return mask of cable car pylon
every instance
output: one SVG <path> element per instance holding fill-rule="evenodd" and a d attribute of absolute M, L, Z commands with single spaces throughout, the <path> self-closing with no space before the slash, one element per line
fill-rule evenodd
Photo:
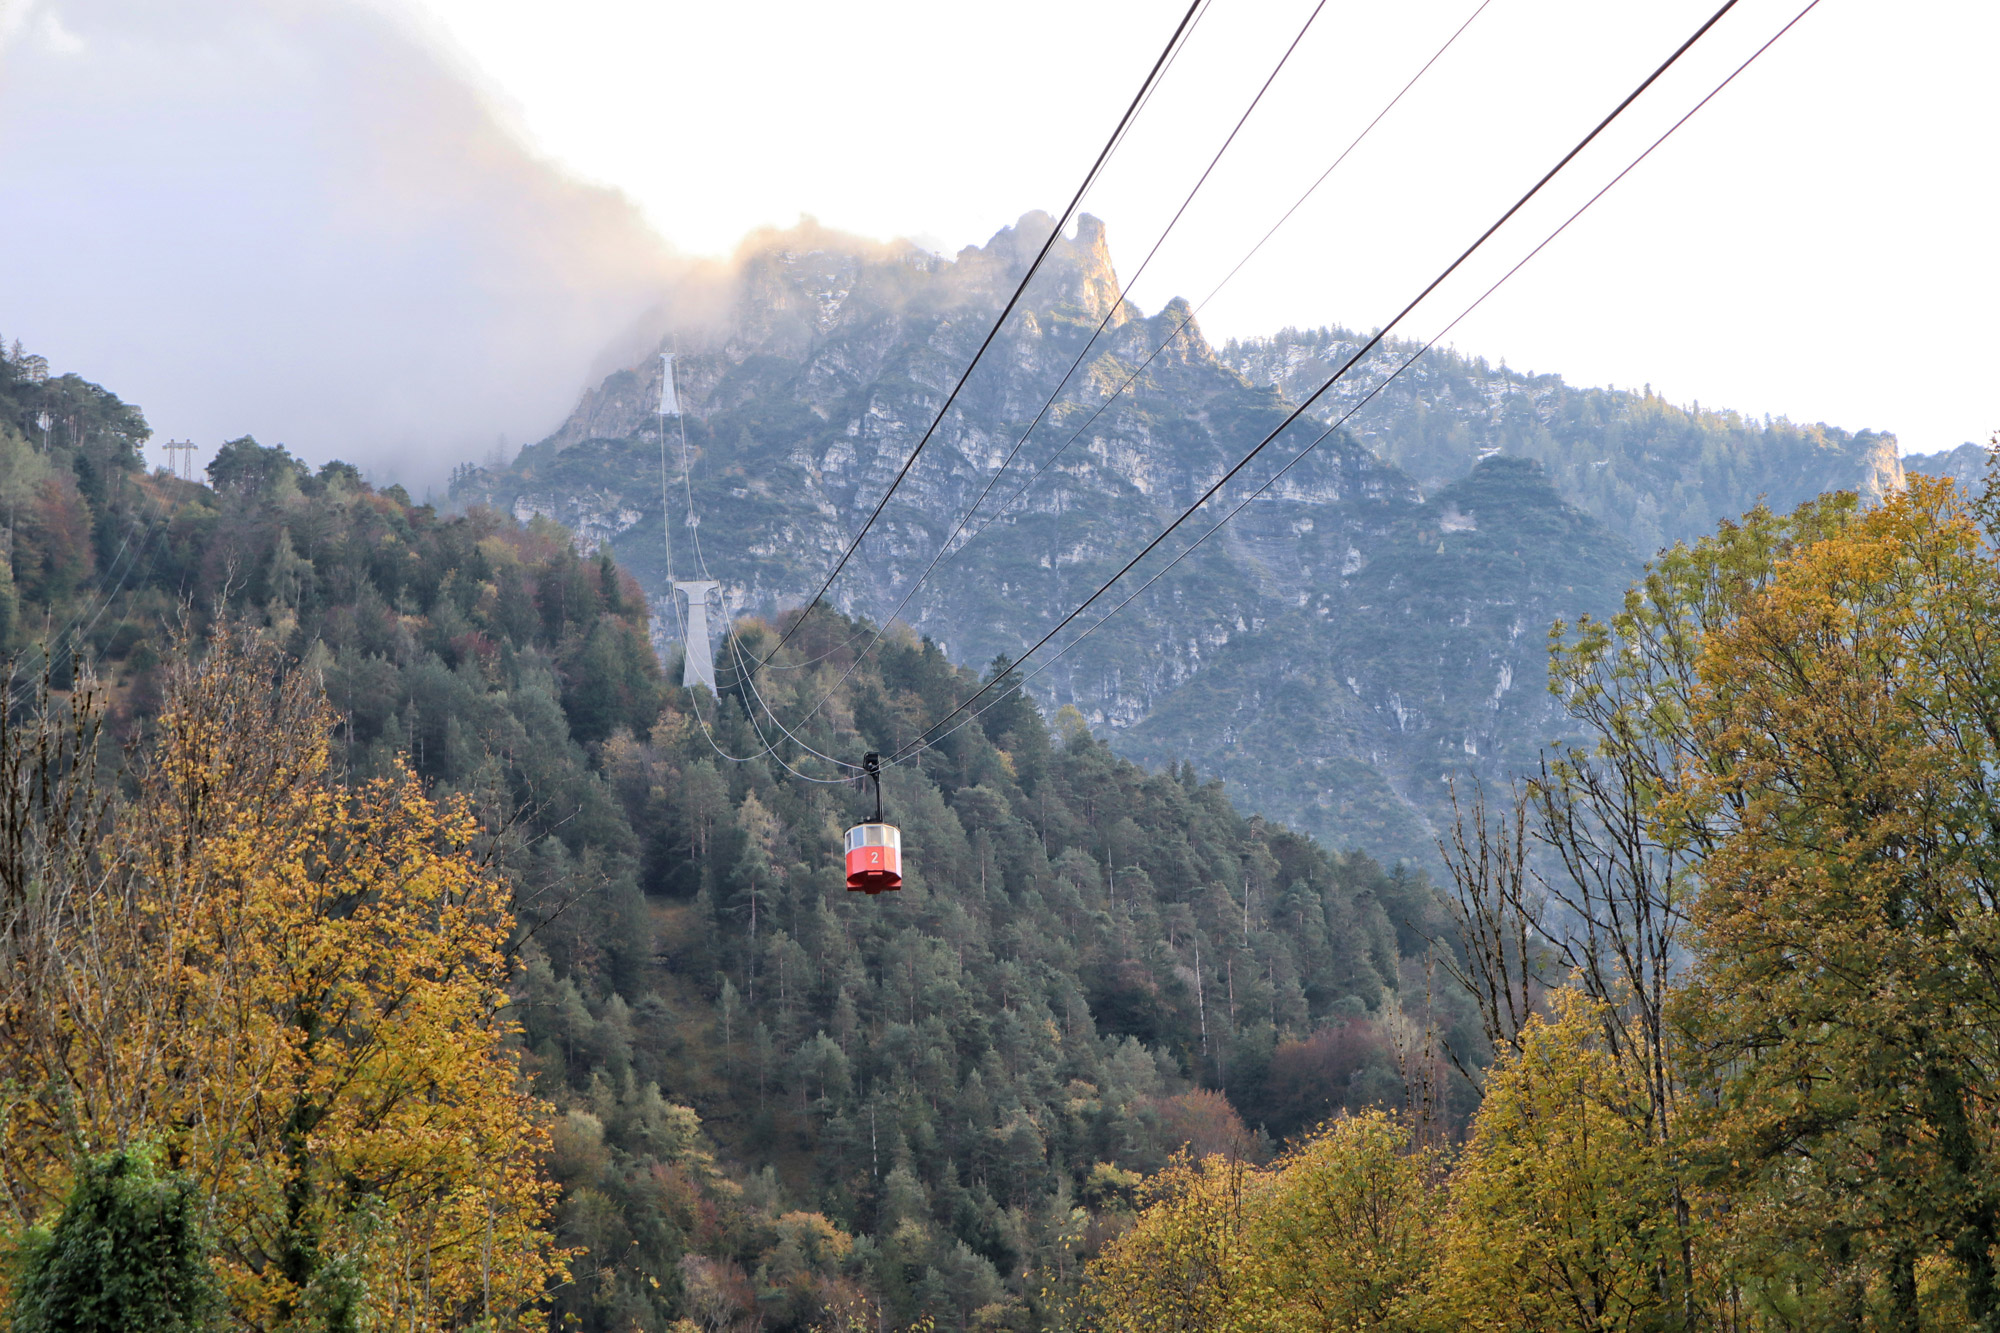
<path fill-rule="evenodd" d="M 871 751 L 863 758 L 863 773 L 875 783 L 875 809 L 873 819 L 853 826 L 847 832 L 845 842 L 847 890 L 872 895 L 900 889 L 902 883 L 900 829 L 884 820 L 881 803 L 880 755 Z"/>
<path fill-rule="evenodd" d="M 687 609 L 684 632 L 684 660 L 682 685 L 688 689 L 698 685 L 705 686 L 712 695 L 719 697 L 708 624 L 708 597 L 721 587 L 716 580 L 676 581 L 672 587 L 686 597 Z"/>

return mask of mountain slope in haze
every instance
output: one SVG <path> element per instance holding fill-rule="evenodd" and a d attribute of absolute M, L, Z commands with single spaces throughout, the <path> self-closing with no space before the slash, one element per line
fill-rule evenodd
<path fill-rule="evenodd" d="M 1648 554 L 1678 541 L 1692 541 L 1761 500 L 1782 513 L 1827 490 L 1849 489 L 1872 501 L 1899 487 L 1902 471 L 1894 435 L 1767 419 L 1760 422 L 1734 412 L 1675 406 L 1650 391 L 1572 387 L 1555 374 L 1526 374 L 1436 347 L 1416 361 L 1355 419 L 1355 436 L 1380 457 L 1399 466 L 1428 489 L 1459 479 L 1481 458 L 1502 454 L 1540 461 L 1560 494 Z M 1315 390 L 1366 342 L 1366 335 L 1331 327 L 1227 343 L 1218 356 L 1252 383 L 1270 385 L 1292 402 Z M 1389 338 L 1310 409 L 1320 419 L 1335 419 L 1418 350 L 1419 343 Z"/>
<path fill-rule="evenodd" d="M 1801 492 L 1854 484 L 1886 439 L 1719 423 L 1640 397 L 1584 394 L 1447 359 L 1434 374 L 1335 432 L 1236 519 L 1031 683 L 1045 705 L 1071 705 L 1133 754 L 1184 757 L 1228 776 L 1235 794 L 1331 843 L 1426 859 L 1451 776 L 1499 777 L 1528 760 L 1560 727 L 1544 686 L 1548 623 L 1613 608 L 1643 554 L 1622 536 L 1698 530 L 1774 491 L 1765 464 Z M 879 245 L 809 227 L 755 236 L 707 299 L 712 317 L 675 337 L 680 417 L 658 438 L 659 362 L 645 361 L 589 390 L 565 427 L 504 469 L 466 469 L 454 496 L 554 518 L 615 552 L 655 597 L 655 626 L 671 626 L 661 480 L 670 482 L 675 578 L 696 576 L 694 537 L 732 612 L 770 612 L 808 597 L 907 458 L 1052 224 L 1036 213 L 949 261 L 905 243 Z M 899 616 L 963 661 L 1019 654 L 1288 414 L 1275 380 L 1288 386 L 1333 344 L 1300 335 L 1256 353 L 1210 347 L 1179 300 L 1150 316 L 1121 303 L 1101 223 L 1087 216 L 1063 239 L 830 596 L 841 610 L 883 621 L 947 542 L 951 549 Z M 1057 642 L 1079 634 L 1326 428 L 1310 416 L 1291 427 L 1229 490 Z M 1634 460 L 1600 504 L 1575 487 L 1574 454 L 1615 449 Z M 1030 426 L 1028 443 L 960 538 L 953 527 Z M 1107 327 L 1045 419 L 1034 416 L 1103 319 Z M 1415 476 L 1379 440 L 1416 439 Z M 1011 506 L 1013 492 L 1041 467 L 1049 469 Z M 687 486 L 701 527 L 686 527 Z M 1633 514 L 1670 515 L 1650 528 Z"/>
<path fill-rule="evenodd" d="M 1927 454 L 1904 455 L 1902 462 L 1907 471 L 1952 480 L 1973 493 L 1978 493 L 1986 483 L 1989 463 L 1993 455 L 1992 448 L 1968 442 L 1950 450 Z"/>
<path fill-rule="evenodd" d="M 1220 739 L 1203 750 L 1204 762 L 1239 790 L 1256 791 L 1290 822 L 1339 831 L 1355 844 L 1423 850 L 1431 834 L 1414 813 L 1437 810 L 1446 776 L 1505 774 L 1529 765 L 1551 719 L 1541 660 L 1552 621 L 1610 604 L 1636 561 L 1587 516 L 1562 501 L 1534 462 L 1498 456 L 1478 464 L 1470 475 L 1400 514 L 1341 582 L 1347 614 L 1332 616 L 1322 599 L 1272 614 L 1257 633 L 1225 644 L 1198 677 L 1117 740 L 1120 749 L 1145 763 L 1169 762 L 1192 732 Z"/>

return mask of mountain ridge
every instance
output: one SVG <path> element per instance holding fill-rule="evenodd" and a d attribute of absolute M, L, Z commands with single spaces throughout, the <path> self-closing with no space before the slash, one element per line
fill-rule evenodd
<path fill-rule="evenodd" d="M 1447 348 L 1432 348 L 1385 388 L 1361 442 L 1430 488 L 1461 477 L 1480 458 L 1499 451 L 1541 461 L 1567 499 L 1648 551 L 1696 539 L 1760 499 L 1782 512 L 1828 489 L 1851 489 L 1872 503 L 1901 487 L 1903 471 L 1894 434 L 1764 418 L 1761 423 L 1738 412 L 1674 405 L 1650 389 L 1576 388 L 1554 374 L 1521 373 Z M 1270 385 L 1291 401 L 1305 396 L 1362 346 L 1368 336 L 1336 325 L 1310 330 L 1287 329 L 1266 338 L 1229 341 L 1218 355 L 1250 383 Z M 1340 415 L 1422 344 L 1389 337 L 1309 411 L 1323 420 Z"/>
<path fill-rule="evenodd" d="M 1499 780 L 1561 734 L 1562 720 L 1543 689 L 1547 624 L 1613 609 L 1654 541 L 1693 535 L 1757 502 L 1847 485 L 1878 494 L 1901 483 L 1892 438 L 1673 407 L 1654 395 L 1582 390 L 1436 351 L 1149 590 L 1034 681 L 1044 706 L 1070 705 L 1134 756 L 1188 758 L 1229 778 L 1230 791 L 1334 844 L 1426 863 L 1451 780 Z M 702 298 L 711 320 L 671 335 L 682 418 L 658 439 L 659 360 L 642 361 L 587 391 L 568 423 L 503 469 L 465 470 L 453 498 L 556 519 L 636 572 L 655 604 L 655 626 L 673 625 L 664 534 L 675 541 L 674 577 L 690 577 L 693 535 L 660 481 L 690 489 L 709 566 L 731 614 L 776 615 L 808 596 L 896 474 L 1054 223 L 1035 212 L 949 260 L 905 242 L 864 242 L 812 225 L 754 236 Z M 1121 302 L 1104 224 L 1086 215 L 1064 236 L 830 596 L 840 611 L 879 621 L 893 614 L 1107 313 L 1105 331 L 969 527 L 899 617 L 962 661 L 1017 655 L 1288 414 L 1287 394 L 1325 369 L 1349 336 L 1337 329 L 1212 346 L 1179 299 L 1150 315 Z M 1327 426 L 1308 412 L 1223 496 L 1101 604 L 1109 610 Z M 1222 682 L 1252 698 L 1290 698 L 1280 765 L 1260 761 L 1203 691 Z M 1412 706 L 1410 649 L 1421 642 L 1425 698 Z M 1760 460 L 1784 468 L 1781 486 L 1750 489 Z M 1003 513 L 1005 498 L 1040 468 L 1042 477 Z M 683 480 L 679 430 L 685 429 L 691 474 Z M 1325 413 L 1364 390 L 1331 393 Z M 1486 494 L 1471 520 L 1459 506 Z"/>
<path fill-rule="evenodd" d="M 548 1208 L 527 1218 L 571 1255 L 570 1279 L 547 1290 L 548 1326 L 594 1333 L 687 1325 L 808 1333 L 844 1310 L 861 1326 L 979 1331 L 1064 1327 L 1086 1257 L 1125 1224 L 1137 1184 L 1184 1147 L 1262 1152 L 1329 1115 L 1401 1099 L 1412 1033 L 1425 1027 L 1474 1050 L 1473 1009 L 1417 985 L 1426 938 L 1448 929 L 1441 902 L 1423 876 L 1326 847 L 1242 806 L 1188 763 L 1142 769 L 1062 713 L 1051 724 L 1016 695 L 886 774 L 884 799 L 906 847 L 902 890 L 873 898 L 845 889 L 841 831 L 868 807 L 849 783 L 798 781 L 806 749 L 767 751 L 739 682 L 712 696 L 667 681 L 647 636 L 647 600 L 607 551 L 585 558 L 559 524 L 476 508 L 451 516 L 333 461 L 313 472 L 283 447 L 231 440 L 198 482 L 143 468 L 144 415 L 105 390 L 23 356 L 0 356 L 0 492 L 22 503 L 0 563 L 0 647 L 15 651 L 24 709 L 93 681 L 106 701 L 105 774 L 171 721 L 172 678 L 208 635 L 263 642 L 247 691 L 290 673 L 326 706 L 325 746 L 347 792 L 413 774 L 429 798 L 463 803 L 482 863 L 503 884 L 520 965 L 494 991 L 547 1135 Z M 758 681 L 782 713 L 824 693 L 833 706 L 799 720 L 800 740 L 822 754 L 886 753 L 994 680 L 904 631 L 856 662 L 864 626 L 822 609 Z M 752 618 L 735 626 L 748 654 L 775 654 L 773 628 Z M 373 1217 L 374 1196 L 339 1193 L 328 1216 Z M 61 1201 L 62 1180 L 43 1177 L 30 1216 Z M 1452 1088 L 1447 1111 L 1462 1121 L 1471 1099 Z M 59 1097 L 61 1085 L 36 1081 L 25 1097 Z"/>

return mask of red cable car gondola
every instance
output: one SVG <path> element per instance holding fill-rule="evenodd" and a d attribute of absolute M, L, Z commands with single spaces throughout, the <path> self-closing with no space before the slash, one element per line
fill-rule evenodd
<path fill-rule="evenodd" d="M 846 833 L 845 852 L 848 890 L 872 895 L 899 889 L 902 883 L 900 829 L 883 821 L 881 809 L 881 785 L 878 754 L 870 753 L 864 757 L 864 772 L 875 781 L 876 805 L 874 820 L 852 826 Z"/>

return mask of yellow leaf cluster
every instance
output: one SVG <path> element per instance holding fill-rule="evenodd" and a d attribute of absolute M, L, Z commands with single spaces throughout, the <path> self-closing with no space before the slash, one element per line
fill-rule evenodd
<path fill-rule="evenodd" d="M 223 640 L 205 660 L 180 665 L 135 799 L 118 804 L 95 888 L 55 931 L 33 1013 L 47 1039 L 8 1051 L 16 1097 L 4 1123 L 4 1180 L 21 1221 L 54 1203 L 78 1154 L 146 1138 L 204 1189 L 235 1315 L 252 1326 L 279 1328 L 344 1309 L 405 1328 L 454 1327 L 478 1318 L 509 1322 L 536 1303 L 561 1264 L 543 1225 L 554 1191 L 542 1172 L 544 1110 L 524 1090 L 505 1017 L 510 915 L 507 887 L 472 854 L 477 827 L 462 801 L 432 802 L 408 767 L 352 788 L 330 775 L 331 720 L 317 692 L 250 642 Z"/>
<path fill-rule="evenodd" d="M 1118 1333 L 1176 1333 L 1210 1329 L 1265 1333 L 1303 1333 L 1307 1330 L 1413 1330 L 1428 1327 L 1430 1278 L 1439 1256 L 1442 1158 L 1434 1152 L 1411 1149 L 1407 1128 L 1383 1113 L 1372 1112 L 1336 1120 L 1287 1157 L 1261 1169 L 1233 1157 L 1179 1158 L 1143 1186 L 1143 1208 L 1132 1230 L 1108 1245 L 1091 1267 L 1085 1294 L 1095 1328 Z"/>
<path fill-rule="evenodd" d="M 1949 483 L 1916 477 L 1906 493 L 1790 554 L 1703 644 L 1695 715 L 1714 740 L 1688 781 L 1688 802 L 1716 832 L 1696 910 L 1701 958 L 1679 1007 L 1719 1098 L 1708 1126 L 1715 1154 L 1737 1171 L 1742 1213 L 1769 1251 L 1794 1257 L 1776 1268 L 1788 1288 L 1850 1288 L 1830 1299 L 1853 1309 L 1917 1309 L 1938 1266 L 1963 1276 L 1974 1312 L 2000 1305 L 2000 1201 L 1990 1184 L 2000 1173 L 2000 841 L 2000 560 L 1977 512 Z"/>
<path fill-rule="evenodd" d="M 1107 1246 L 1091 1269 L 1085 1293 L 1095 1328 L 1111 1333 L 1236 1333 L 1256 1326 L 1252 1299 L 1257 1281 L 1246 1231 L 1249 1195 L 1263 1180 L 1263 1173 L 1238 1159 L 1214 1155 L 1196 1161 L 1183 1152 L 1144 1186 L 1142 1211 L 1133 1230 Z"/>
<path fill-rule="evenodd" d="M 1450 1179 L 1451 1199 L 1439 1288 L 1453 1325 L 1467 1329 L 1621 1330 L 1705 1325 L 1726 1297 L 1704 1229 L 1702 1200 L 1690 1198 L 1673 1154 L 1646 1130 L 1647 1088 L 1632 1064 L 1615 1058 L 1602 1041 L 1606 1013 L 1578 990 L 1564 986 L 1551 995 L 1551 1013 L 1531 1018 L 1514 1049 L 1503 1052 L 1486 1077 L 1485 1096 L 1468 1144 Z"/>
<path fill-rule="evenodd" d="M 1092 1264 L 1085 1290 L 1094 1328 L 1110 1333 L 1171 1333 L 1202 1328 L 1261 1333 L 1443 1333 L 1447 1330 L 1574 1330 L 1578 1333 L 1703 1326 L 1728 1302 L 1706 1199 L 1683 1199 L 1680 1166 L 1646 1129 L 1644 1080 L 1604 1048 L 1604 1009 L 1565 987 L 1488 1074 L 1484 1103 L 1459 1159 L 1419 1146 L 1407 1124 L 1380 1111 L 1339 1118 L 1266 1169 L 1223 1158 L 1179 1159 L 1144 1186 L 1146 1205 L 1130 1232 L 1108 1245 Z"/>

